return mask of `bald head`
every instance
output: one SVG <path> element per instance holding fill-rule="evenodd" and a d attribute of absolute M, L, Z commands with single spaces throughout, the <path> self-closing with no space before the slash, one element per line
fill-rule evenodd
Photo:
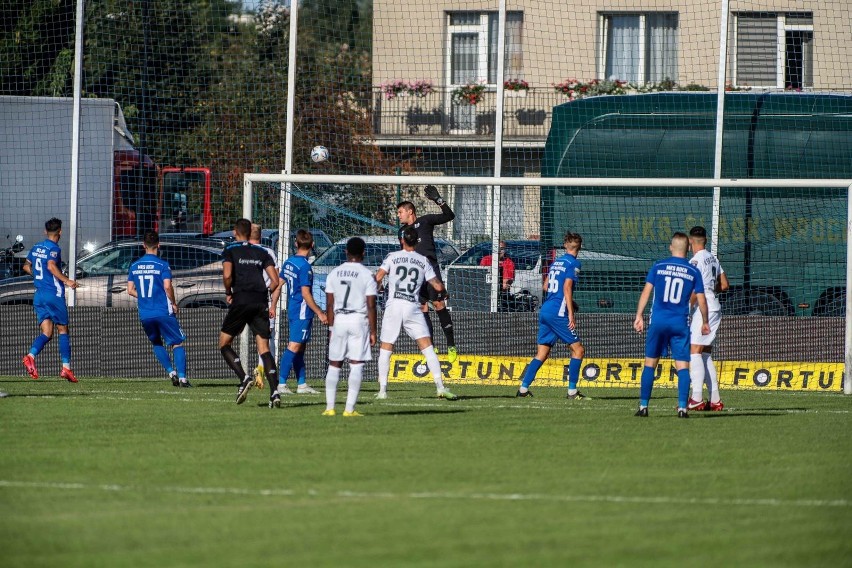
<path fill-rule="evenodd" d="M 685 258 L 689 247 L 689 238 L 684 232 L 675 232 L 671 241 L 670 250 L 673 256 Z"/>

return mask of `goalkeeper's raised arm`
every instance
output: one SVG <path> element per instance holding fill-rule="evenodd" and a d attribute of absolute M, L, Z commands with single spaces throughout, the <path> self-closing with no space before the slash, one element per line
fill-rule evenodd
<path fill-rule="evenodd" d="M 437 263 L 437 258 L 434 239 L 434 226 L 445 224 L 455 219 L 455 214 L 439 193 L 435 186 L 429 184 L 424 191 L 424 195 L 429 199 L 435 202 L 441 209 L 441 213 L 417 216 L 414 204 L 409 201 L 403 201 L 397 206 L 398 215 L 401 225 L 399 231 L 400 239 L 403 230 L 409 226 L 415 229 L 418 235 L 418 242 L 414 250 L 429 259 L 433 264 Z"/>

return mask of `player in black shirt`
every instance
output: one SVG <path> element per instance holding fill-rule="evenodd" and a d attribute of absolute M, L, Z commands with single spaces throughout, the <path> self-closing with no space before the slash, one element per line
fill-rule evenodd
<path fill-rule="evenodd" d="M 279 279 L 272 259 L 266 250 L 248 242 L 251 231 L 251 222 L 247 219 L 239 219 L 234 226 L 235 243 L 228 245 L 223 252 L 223 280 L 226 296 L 230 305 L 220 332 L 219 348 L 228 365 L 233 369 L 241 382 L 236 400 L 237 404 L 243 404 L 253 384 L 253 379 L 245 373 L 238 356 L 232 346 L 232 341 L 248 325 L 255 337 L 258 352 L 263 362 L 271 393 L 269 408 L 280 408 L 280 399 L 277 392 L 278 382 L 277 367 L 269 349 L 270 327 L 268 298 L 269 292 L 277 287 Z M 264 272 L 269 276 L 269 288 L 264 279 Z"/>
<path fill-rule="evenodd" d="M 435 186 L 430 185 L 425 188 L 424 194 L 427 198 L 435 202 L 441 209 L 441 214 L 429 214 L 418 217 L 413 203 L 409 201 L 404 201 L 398 204 L 397 211 L 398 217 L 402 225 L 399 230 L 399 238 L 402 239 L 402 233 L 406 228 L 411 227 L 415 229 L 418 235 L 418 241 L 414 251 L 428 258 L 437 277 L 441 281 L 441 274 L 436 255 L 434 236 L 434 226 L 450 222 L 455 218 L 455 214 L 440 195 Z M 422 286 L 420 292 L 421 308 L 424 314 L 429 332 L 433 336 L 433 326 L 428 313 L 428 303 L 432 303 L 438 316 L 440 324 L 445 334 L 448 348 L 448 360 L 451 364 L 456 361 L 458 355 L 455 344 L 453 327 L 450 311 L 446 309 L 446 303 L 439 297 L 432 286 Z"/>

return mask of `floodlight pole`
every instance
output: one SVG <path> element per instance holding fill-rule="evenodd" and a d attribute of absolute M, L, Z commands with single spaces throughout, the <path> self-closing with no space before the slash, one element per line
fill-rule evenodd
<path fill-rule="evenodd" d="M 720 44 L 717 81 L 717 104 L 714 161 L 714 179 L 721 179 L 722 169 L 722 156 L 724 129 L 725 87 L 727 64 L 727 48 L 729 0 L 722 0 L 720 20 Z M 710 250 L 715 256 L 719 256 L 718 245 L 719 225 L 721 202 L 721 187 L 717 186 L 713 188 L 713 194 Z"/>
<path fill-rule="evenodd" d="M 506 14 L 506 0 L 500 0 L 498 10 L 498 35 L 496 81 L 496 97 L 495 118 L 494 177 L 502 177 L 503 113 L 504 105 L 505 42 Z M 499 294 L 502 287 L 499 277 L 499 253 L 501 206 L 501 186 L 491 186 L 493 198 L 492 202 L 491 231 L 492 248 L 491 255 L 491 265 L 489 270 L 491 282 L 490 295 L 491 313 L 496 312 L 498 308 Z"/>

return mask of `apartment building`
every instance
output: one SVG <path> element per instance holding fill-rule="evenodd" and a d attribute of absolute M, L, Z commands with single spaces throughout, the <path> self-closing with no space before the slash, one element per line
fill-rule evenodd
<path fill-rule="evenodd" d="M 715 89 L 718 64 L 721 2 L 698 0 L 588 0 L 554 1 L 514 0 L 507 3 L 504 80 L 524 81 L 528 88 L 504 91 L 502 176 L 537 176 L 553 106 L 568 102 L 573 95 L 555 89 L 558 84 L 573 78 L 580 82 L 618 80 L 641 86 L 670 83 Z M 374 141 L 386 151 L 410 155 L 416 148 L 422 173 L 453 175 L 489 175 L 493 174 L 498 44 L 497 2 L 472 0 L 373 0 Z M 849 92 L 852 87 L 852 7 L 847 0 L 731 0 L 728 18 L 728 81 L 732 88 Z M 527 192 L 527 203 L 521 202 L 523 192 L 509 188 L 503 190 L 503 231 L 512 236 L 528 237 L 537 205 Z M 481 188 L 459 188 L 452 201 L 459 212 L 480 213 L 489 205 L 489 193 Z M 491 231 L 482 219 L 452 226 L 453 237 L 467 239 Z M 479 85 L 469 97 L 460 97 L 459 89 L 472 84 Z M 421 87 L 405 90 L 398 83 L 416 84 Z M 519 208 L 527 214 L 511 213 Z"/>

